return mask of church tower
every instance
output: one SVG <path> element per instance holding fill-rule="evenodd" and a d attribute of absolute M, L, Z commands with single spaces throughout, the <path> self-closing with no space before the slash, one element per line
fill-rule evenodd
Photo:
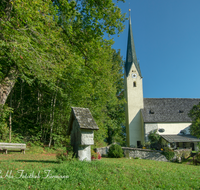
<path fill-rule="evenodd" d="M 126 123 L 127 145 L 128 146 L 137 147 L 144 143 L 144 135 L 142 118 L 141 113 L 141 109 L 143 109 L 143 90 L 142 77 L 139 64 L 137 60 L 135 49 L 133 35 L 132 33 L 131 18 L 129 14 L 129 28 L 128 35 L 127 50 L 126 61 L 124 71 L 124 78 L 125 96 L 126 102 L 125 107 Z M 129 9 L 129 13 L 130 15 L 130 11 Z"/>

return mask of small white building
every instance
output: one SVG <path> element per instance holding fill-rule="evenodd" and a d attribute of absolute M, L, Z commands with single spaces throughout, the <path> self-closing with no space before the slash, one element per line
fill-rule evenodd
<path fill-rule="evenodd" d="M 194 149 L 196 149 L 197 142 L 200 142 L 200 139 L 191 136 L 189 130 L 191 123 L 191 119 L 187 116 L 192 107 L 200 102 L 200 99 L 180 98 L 143 98 L 143 79 L 138 61 L 137 60 L 133 38 L 131 22 L 131 18 L 129 18 L 129 27 L 127 49 L 127 53 L 124 71 L 124 87 L 126 103 L 125 107 L 126 123 L 127 146 L 134 147 L 139 147 L 143 145 L 148 139 L 148 135 L 150 131 L 157 130 L 162 137 L 163 141 L 174 147 L 180 147 L 187 148 L 191 147 Z"/>

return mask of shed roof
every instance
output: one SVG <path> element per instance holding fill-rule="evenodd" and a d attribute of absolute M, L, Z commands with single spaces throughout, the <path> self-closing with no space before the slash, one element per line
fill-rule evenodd
<path fill-rule="evenodd" d="M 200 101 L 200 99 L 180 98 L 144 98 L 144 109 L 141 110 L 142 112 L 143 119 L 145 123 L 170 122 L 191 122 L 191 118 L 187 115 L 194 105 L 197 105 Z"/>
<path fill-rule="evenodd" d="M 89 109 L 87 108 L 73 107 L 70 109 L 72 109 L 67 132 L 68 136 L 71 132 L 72 128 L 72 124 L 74 120 L 78 120 L 77 121 L 79 125 L 80 129 L 84 129 L 97 130 L 99 129 Z"/>
<path fill-rule="evenodd" d="M 189 135 L 160 135 L 160 136 L 170 143 L 177 142 L 200 142 L 200 139 L 197 138 L 193 136 Z"/>

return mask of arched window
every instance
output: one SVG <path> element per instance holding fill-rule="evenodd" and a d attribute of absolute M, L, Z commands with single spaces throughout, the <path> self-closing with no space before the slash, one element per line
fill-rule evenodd
<path fill-rule="evenodd" d="M 136 82 L 134 80 L 133 85 L 133 87 L 136 87 Z"/>

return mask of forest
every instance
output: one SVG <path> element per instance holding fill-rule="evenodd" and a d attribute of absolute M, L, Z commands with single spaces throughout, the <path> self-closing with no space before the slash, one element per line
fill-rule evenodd
<path fill-rule="evenodd" d="M 100 0 L 37 0 L 33 1 L 29 0 L 1 0 L 0 3 L 0 114 L 0 142 L 31 142 L 38 145 L 55 146 L 64 146 L 70 140 L 66 135 L 69 119 L 71 111 L 71 107 L 80 107 L 89 108 L 99 128 L 95 135 L 95 146 L 101 146 L 117 142 L 122 145 L 125 143 L 124 114 L 123 75 L 123 61 L 119 50 L 112 49 L 113 40 L 112 35 L 121 33 L 124 28 L 123 24 L 126 19 L 125 14 L 122 14 L 120 8 L 110 0 L 98 1 Z M 108 35 L 109 39 L 105 39 L 104 35 Z"/>

